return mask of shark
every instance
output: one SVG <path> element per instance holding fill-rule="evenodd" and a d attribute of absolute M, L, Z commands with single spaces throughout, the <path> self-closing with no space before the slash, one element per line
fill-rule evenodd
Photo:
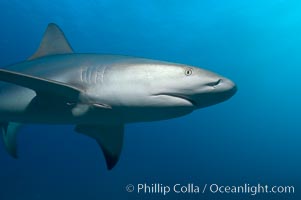
<path fill-rule="evenodd" d="M 58 25 L 50 23 L 47 28 L 36 52 L 25 61 L 7 66 L 0 69 L 0 132 L 3 138 L 5 148 L 12 157 L 17 158 L 17 134 L 23 125 L 30 124 L 72 124 L 76 132 L 86 135 L 96 140 L 103 152 L 107 168 L 111 169 L 117 164 L 122 150 L 125 124 L 131 123 L 164 120 L 184 116 L 198 109 L 213 105 L 227 100 L 235 94 L 237 90 L 236 84 L 229 79 L 204 69 L 193 66 L 130 56 L 102 54 L 89 54 L 75 53 Z"/>

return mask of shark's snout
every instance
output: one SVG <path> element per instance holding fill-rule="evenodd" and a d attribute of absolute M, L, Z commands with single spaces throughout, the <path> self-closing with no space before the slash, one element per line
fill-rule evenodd
<path fill-rule="evenodd" d="M 237 91 L 237 87 L 235 83 L 229 79 L 225 78 L 221 78 L 223 79 L 218 79 L 220 80 L 218 85 L 215 87 L 220 87 L 221 92 L 224 92 L 228 94 L 229 96 L 229 98 L 234 95 Z"/>
<path fill-rule="evenodd" d="M 214 87 L 214 88 L 212 92 L 212 96 L 216 98 L 216 101 L 221 102 L 222 102 L 232 97 L 237 91 L 237 87 L 235 83 L 229 79 L 225 78 L 220 78 L 218 82 L 219 83 L 212 87 Z"/>
<path fill-rule="evenodd" d="M 237 87 L 235 83 L 229 79 L 223 77 L 221 78 L 217 78 L 217 79 L 206 84 L 209 88 L 207 91 L 196 95 L 195 100 L 196 104 L 198 108 L 201 108 L 220 103 L 227 100 L 233 96 L 237 91 Z"/>

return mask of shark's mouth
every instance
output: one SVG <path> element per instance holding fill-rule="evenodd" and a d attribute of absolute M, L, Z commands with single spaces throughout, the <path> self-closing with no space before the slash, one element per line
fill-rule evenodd
<path fill-rule="evenodd" d="M 184 100 L 188 102 L 193 106 L 197 107 L 198 106 L 197 102 L 190 98 L 186 96 L 180 94 L 168 93 L 157 93 L 159 94 L 155 94 L 155 96 L 167 96 L 177 98 Z"/>

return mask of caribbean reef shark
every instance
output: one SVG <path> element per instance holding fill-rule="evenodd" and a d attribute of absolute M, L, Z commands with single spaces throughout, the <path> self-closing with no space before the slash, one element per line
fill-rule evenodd
<path fill-rule="evenodd" d="M 47 28 L 37 51 L 25 61 L 0 69 L 0 128 L 6 149 L 11 156 L 17 158 L 16 134 L 23 124 L 75 124 L 75 131 L 91 137 L 96 140 L 103 152 L 108 169 L 112 169 L 116 164 L 121 154 L 124 132 L 124 125 L 128 123 L 162 120 L 178 117 L 188 114 L 195 110 L 222 102 L 234 95 L 237 89 L 235 85 L 231 80 L 206 70 L 186 65 L 127 56 L 95 54 L 75 54 L 60 28 L 56 24 L 50 23 Z"/>

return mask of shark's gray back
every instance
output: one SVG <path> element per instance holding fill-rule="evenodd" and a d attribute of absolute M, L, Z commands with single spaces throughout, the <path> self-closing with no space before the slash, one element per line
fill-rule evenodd
<path fill-rule="evenodd" d="M 43 57 L 38 59 L 32 60 L 27 61 L 5 67 L 5 68 L 13 71 L 20 72 L 26 74 L 40 77 L 62 82 L 70 84 L 93 84 L 95 81 L 105 68 L 108 68 L 113 66 L 123 68 L 140 65 L 150 64 L 169 64 L 168 62 L 164 62 L 148 59 L 134 57 L 128 56 L 117 55 L 95 54 L 69 54 L 55 55 Z M 78 83 L 74 83 L 74 79 L 78 81 Z"/>

